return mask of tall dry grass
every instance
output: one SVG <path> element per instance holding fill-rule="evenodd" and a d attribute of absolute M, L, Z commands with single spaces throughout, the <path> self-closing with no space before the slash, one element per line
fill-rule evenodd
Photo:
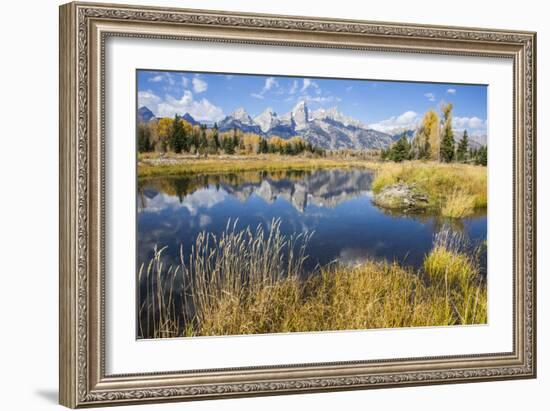
<path fill-rule="evenodd" d="M 473 250 L 462 234 L 445 228 L 436 235 L 431 252 L 425 257 L 423 267 L 430 287 L 441 290 L 445 290 L 446 304 L 456 317 L 458 322 L 468 324 L 487 323 L 487 289 L 483 279 L 480 275 L 480 271 L 478 263 L 482 249 L 479 247 Z"/>
<path fill-rule="evenodd" d="M 266 230 L 261 225 L 254 230 L 237 230 L 236 223 L 230 224 L 220 236 L 207 233 L 199 235 L 187 260 L 181 253 L 179 266 L 166 268 L 162 263 L 162 249 L 158 249 L 150 263 L 140 270 L 141 291 L 145 292 L 138 315 L 140 337 L 147 338 L 293 332 L 485 323 L 487 319 L 487 296 L 485 283 L 480 277 L 475 256 L 462 246 L 463 240 L 446 230 L 435 239 L 434 247 L 424 261 L 424 269 L 418 272 L 395 263 L 369 261 L 352 267 L 335 263 L 322 268 L 307 277 L 304 272 L 304 264 L 310 233 L 288 236 L 281 235 L 279 220 L 274 220 Z"/>
<path fill-rule="evenodd" d="M 470 215 L 474 212 L 475 208 L 475 196 L 467 193 L 461 190 L 456 189 L 446 197 L 441 206 L 441 213 L 444 217 L 457 218 L 461 218 Z"/>

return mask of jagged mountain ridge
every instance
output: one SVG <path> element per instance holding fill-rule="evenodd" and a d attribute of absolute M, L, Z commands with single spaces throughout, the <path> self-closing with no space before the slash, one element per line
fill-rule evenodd
<path fill-rule="evenodd" d="M 275 135 L 285 139 L 300 136 L 313 145 L 330 150 L 341 149 L 354 149 L 358 150 L 375 148 L 379 149 L 386 148 L 392 144 L 392 135 L 371 129 L 358 120 L 343 114 L 335 107 L 328 109 L 321 108 L 316 110 L 310 111 L 305 101 L 301 101 L 290 111 L 280 116 L 271 108 L 267 108 L 260 114 L 253 119 L 244 108 L 239 108 L 216 124 L 221 132 L 237 129 L 245 133 L 254 133 L 267 138 Z M 143 106 L 138 109 L 138 122 L 146 122 L 156 118 L 152 112 L 147 107 Z M 207 124 L 196 120 L 188 113 L 184 113 L 181 117 L 193 125 Z"/>
<path fill-rule="evenodd" d="M 413 139 L 416 132 L 416 128 L 397 128 L 390 133 L 383 132 L 372 129 L 358 120 L 343 114 L 335 107 L 327 109 L 320 108 L 316 110 L 310 111 L 305 101 L 300 101 L 291 111 L 279 116 L 272 108 L 268 107 L 260 114 L 253 118 L 248 114 L 244 108 L 240 108 L 217 123 L 221 132 L 237 129 L 245 133 L 254 133 L 267 138 L 275 135 L 285 139 L 300 136 L 313 145 L 331 150 L 342 149 L 384 149 L 388 147 L 405 134 L 410 143 Z M 138 123 L 142 123 L 155 120 L 155 115 L 147 106 L 143 106 L 138 109 L 137 115 Z M 476 148 L 487 145 L 487 135 L 469 135 L 469 147 Z M 185 113 L 180 117 L 193 125 L 205 125 L 209 127 L 213 126 L 213 122 L 197 121 L 190 113 Z M 455 130 L 455 143 L 459 141 L 462 131 Z"/>
<path fill-rule="evenodd" d="M 335 108 L 310 111 L 305 101 L 300 101 L 291 111 L 280 116 L 269 107 L 253 119 L 243 109 L 239 109 L 219 122 L 220 131 L 227 131 L 236 128 L 244 132 L 253 132 L 267 137 L 275 135 L 286 139 L 296 136 L 300 136 L 313 145 L 332 150 L 339 149 L 359 149 L 386 148 L 393 142 L 392 137 L 388 134 L 371 129 L 366 126 L 358 120 L 344 115 Z"/>

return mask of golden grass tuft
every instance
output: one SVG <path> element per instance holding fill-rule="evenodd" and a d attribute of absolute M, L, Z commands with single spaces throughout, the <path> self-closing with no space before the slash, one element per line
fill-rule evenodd
<path fill-rule="evenodd" d="M 443 205 L 441 209 L 441 213 L 444 217 L 457 218 L 461 218 L 470 215 L 474 212 L 476 202 L 475 197 L 469 194 L 459 190 L 456 190 L 446 198 Z"/>

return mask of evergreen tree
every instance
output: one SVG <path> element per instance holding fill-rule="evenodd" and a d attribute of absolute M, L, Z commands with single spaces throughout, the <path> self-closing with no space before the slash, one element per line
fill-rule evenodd
<path fill-rule="evenodd" d="M 216 151 L 220 148 L 219 133 L 218 127 L 217 123 L 215 123 L 213 129 L 213 137 L 214 143 L 216 147 Z"/>
<path fill-rule="evenodd" d="M 214 135 L 213 134 L 209 140 L 208 138 L 208 153 L 212 154 L 216 154 L 218 151 L 219 147 L 216 140 Z"/>
<path fill-rule="evenodd" d="M 389 153 L 388 158 L 396 162 L 401 162 L 410 159 L 410 154 L 411 148 L 405 133 L 404 133 L 400 139 L 395 143 L 393 145 L 390 149 Z"/>
<path fill-rule="evenodd" d="M 462 162 L 466 162 L 468 158 L 468 135 L 466 130 L 465 129 L 463 135 L 458 145 L 456 153 L 456 157 L 457 161 Z"/>
<path fill-rule="evenodd" d="M 455 154 L 455 146 L 454 135 L 452 129 L 452 110 L 453 106 L 450 102 L 442 107 L 443 114 L 444 118 L 443 135 L 441 140 L 440 151 L 440 161 L 447 162 L 447 163 L 453 161 Z"/>
<path fill-rule="evenodd" d="M 235 126 L 233 129 L 233 143 L 232 141 L 233 152 L 235 152 L 236 148 L 239 147 L 239 138 L 237 133 L 237 129 Z"/>
<path fill-rule="evenodd" d="M 267 142 L 265 138 L 261 138 L 259 145 L 259 153 L 265 154 L 263 153 L 268 153 L 269 150 Z"/>
<path fill-rule="evenodd" d="M 176 114 L 173 122 L 172 127 L 169 138 L 169 144 L 172 150 L 176 153 L 181 153 L 183 150 L 188 151 L 188 147 L 187 140 L 184 127 L 179 118 L 178 114 Z"/>
<path fill-rule="evenodd" d="M 446 128 L 443 134 L 443 138 L 441 144 L 440 157 L 441 161 L 449 163 L 453 161 L 455 153 L 454 150 L 454 138 L 452 130 Z"/>
<path fill-rule="evenodd" d="M 138 124 L 138 130 L 137 143 L 139 152 L 147 152 L 152 151 L 152 146 L 150 136 L 150 131 L 149 127 L 145 124 Z"/>
<path fill-rule="evenodd" d="M 475 163 L 478 165 L 487 166 L 487 146 L 483 146 L 478 149 L 476 154 Z"/>
<path fill-rule="evenodd" d="M 206 136 L 206 132 L 205 128 L 201 127 L 199 142 L 199 146 L 198 148 L 200 153 L 205 153 L 208 145 L 208 142 Z"/>
<path fill-rule="evenodd" d="M 475 160 L 475 159 L 477 155 L 477 150 L 476 150 L 472 147 L 470 147 L 469 152 L 469 158 L 473 160 Z"/>
<path fill-rule="evenodd" d="M 230 137 L 223 139 L 223 149 L 225 153 L 230 155 L 235 153 L 234 138 Z"/>

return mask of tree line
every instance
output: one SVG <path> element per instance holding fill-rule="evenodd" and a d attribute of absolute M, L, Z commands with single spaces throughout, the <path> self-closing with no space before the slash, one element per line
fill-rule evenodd
<path fill-rule="evenodd" d="M 442 119 L 433 109 L 426 112 L 410 143 L 405 132 L 394 144 L 381 152 L 382 159 L 398 162 L 415 159 L 440 161 L 448 163 L 453 162 L 470 163 L 487 166 L 487 146 L 482 146 L 478 148 L 469 147 L 469 137 L 466 129 L 457 144 L 454 137 L 454 132 L 452 128 L 452 113 L 453 105 L 449 103 L 442 106 Z"/>
<path fill-rule="evenodd" d="M 289 139 L 284 139 L 278 136 L 273 136 L 266 138 L 254 133 L 245 133 L 236 128 L 230 131 L 220 132 L 216 123 L 210 128 L 205 125 L 193 125 L 181 118 L 176 114 L 174 118 L 163 118 L 145 123 L 138 124 L 137 135 L 137 144 L 139 153 L 158 151 L 159 152 L 189 153 L 202 155 L 213 154 L 253 154 L 276 153 L 288 155 L 296 155 L 304 153 L 310 153 L 317 156 L 326 156 L 325 150 L 306 141 L 302 137 L 296 136 Z"/>

